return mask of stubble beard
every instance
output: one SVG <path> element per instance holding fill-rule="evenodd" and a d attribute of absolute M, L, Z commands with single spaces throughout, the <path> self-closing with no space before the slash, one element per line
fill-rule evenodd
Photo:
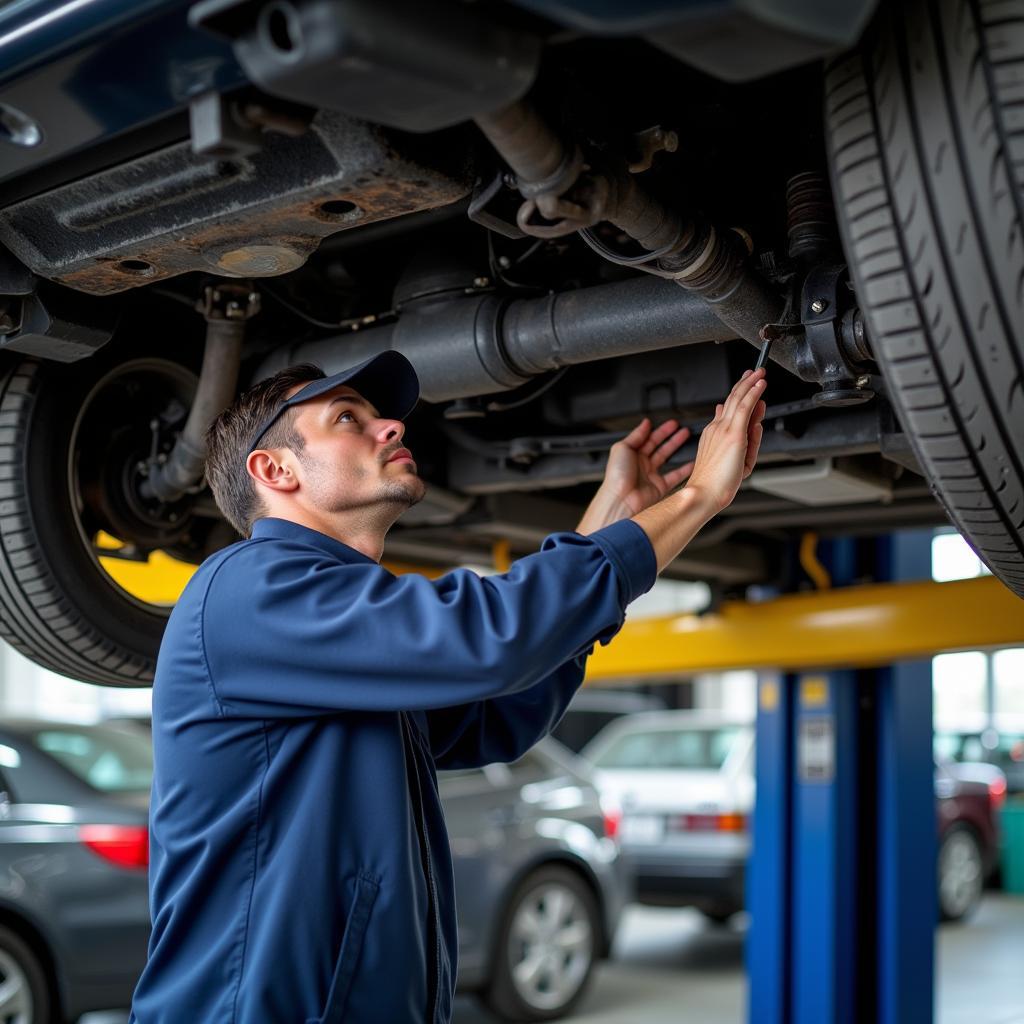
<path fill-rule="evenodd" d="M 337 468 L 312 458 L 308 454 L 301 452 L 297 455 L 310 475 L 310 482 L 325 498 L 322 506 L 323 510 L 332 513 L 353 512 L 360 508 L 374 517 L 378 509 L 381 521 L 386 520 L 389 527 L 404 511 L 419 503 L 425 496 L 426 486 L 422 479 L 411 471 L 398 478 L 382 480 L 375 494 L 353 503 L 343 497 L 333 498 L 337 484 Z M 348 475 L 353 491 L 358 491 L 368 474 L 364 467 L 354 467 Z"/>
<path fill-rule="evenodd" d="M 401 506 L 401 511 L 412 507 L 420 502 L 425 495 L 425 483 L 416 475 L 411 473 L 401 479 L 384 481 L 378 496 L 381 502 Z"/>

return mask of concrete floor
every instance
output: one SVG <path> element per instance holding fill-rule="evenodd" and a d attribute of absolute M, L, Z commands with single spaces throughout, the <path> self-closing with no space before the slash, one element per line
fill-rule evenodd
<path fill-rule="evenodd" d="M 587 997 L 567 1024 L 680 1024 L 744 1024 L 746 984 L 743 966 L 744 927 L 741 921 L 729 928 L 710 927 L 695 911 L 631 907 L 625 915 L 611 960 L 599 967 Z M 961 926 L 945 925 L 938 930 L 938 992 L 936 1024 L 1024 1024 L 1024 898 L 990 892 L 975 917 Z M 453 1024 L 498 1024 L 497 1019 L 484 1012 L 474 1000 L 463 996 L 457 1000 Z M 127 1017 L 123 1012 L 85 1015 L 78 1024 L 125 1024 Z"/>

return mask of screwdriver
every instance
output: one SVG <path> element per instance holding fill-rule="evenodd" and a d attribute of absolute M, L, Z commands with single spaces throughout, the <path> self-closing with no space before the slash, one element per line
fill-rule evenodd
<path fill-rule="evenodd" d="M 775 340 L 770 336 L 765 338 L 761 347 L 754 369 L 755 372 L 764 367 L 768 359 L 773 340 Z"/>

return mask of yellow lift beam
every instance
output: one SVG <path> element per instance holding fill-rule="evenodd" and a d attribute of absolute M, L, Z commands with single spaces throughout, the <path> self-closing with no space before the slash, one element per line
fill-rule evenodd
<path fill-rule="evenodd" d="M 98 559 L 102 568 L 119 586 L 139 600 L 149 604 L 169 607 L 175 604 L 196 569 L 194 565 L 177 560 L 161 551 L 154 551 L 147 560 L 137 561 L 100 555 Z M 397 575 L 417 573 L 435 579 L 447 570 L 440 568 L 420 566 L 391 561 L 384 563 L 386 568 Z M 121 542 L 101 532 L 96 539 L 97 547 L 113 552 L 121 547 Z"/>
<path fill-rule="evenodd" d="M 923 582 L 867 585 L 795 594 L 756 604 L 739 601 L 727 602 L 716 612 L 628 621 L 609 646 L 597 648 L 588 663 L 588 680 L 684 674 L 741 669 L 777 668 L 783 670 L 844 667 L 867 667 L 944 652 L 1024 643 L 1024 603 L 991 576 L 943 583 Z"/>

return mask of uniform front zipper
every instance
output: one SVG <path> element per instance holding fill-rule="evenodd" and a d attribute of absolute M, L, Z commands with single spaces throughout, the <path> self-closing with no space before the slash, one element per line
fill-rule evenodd
<path fill-rule="evenodd" d="M 418 813 L 416 817 L 417 830 L 421 845 L 421 854 L 428 887 L 429 905 L 428 909 L 434 932 L 433 956 L 434 966 L 434 981 L 432 992 L 428 992 L 428 1012 L 427 1021 L 431 1024 L 435 1024 L 441 976 L 440 965 L 440 924 L 437 909 L 436 893 L 427 834 L 417 756 L 415 752 L 415 742 L 411 734 L 411 727 L 404 712 L 400 712 L 403 730 L 403 739 L 407 748 L 407 763 L 414 786 Z"/>

